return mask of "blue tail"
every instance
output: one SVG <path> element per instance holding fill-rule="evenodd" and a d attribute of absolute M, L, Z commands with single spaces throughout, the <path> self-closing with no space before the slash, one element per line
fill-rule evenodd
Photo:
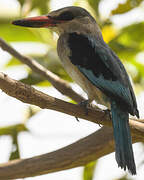
<path fill-rule="evenodd" d="M 114 133 L 116 157 L 116 162 L 117 160 L 118 166 L 119 166 L 125 170 L 126 170 L 126 166 L 133 176 L 135 173 L 136 175 L 136 169 L 133 152 L 131 138 L 129 124 L 128 120 L 129 118 L 128 112 L 125 112 L 122 110 L 121 109 L 115 101 L 112 101 L 111 106 L 112 118 Z"/>

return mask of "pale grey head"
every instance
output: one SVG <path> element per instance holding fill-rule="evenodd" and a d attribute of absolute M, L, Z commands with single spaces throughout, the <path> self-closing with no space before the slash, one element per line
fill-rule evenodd
<path fill-rule="evenodd" d="M 79 32 L 79 33 L 83 31 L 83 32 L 92 33 L 90 32 L 101 34 L 98 26 L 95 20 L 90 14 L 88 11 L 83 8 L 75 6 L 68 6 L 70 7 L 65 7 L 51 12 L 47 15 L 23 19 L 14 21 L 13 24 L 21 26 L 38 28 L 43 27 L 47 28 L 51 28 L 55 31 L 59 33 L 59 34 L 65 32 L 71 32 L 75 31 Z"/>

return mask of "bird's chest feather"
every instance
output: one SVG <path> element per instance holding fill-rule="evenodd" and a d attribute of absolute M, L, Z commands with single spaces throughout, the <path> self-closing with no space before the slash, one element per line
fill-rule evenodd
<path fill-rule="evenodd" d="M 91 101 L 94 100 L 98 103 L 106 106 L 109 107 L 108 99 L 106 97 L 99 89 L 95 86 L 80 72 L 76 66 L 72 64 L 70 59 L 69 59 L 71 52 L 67 44 L 67 39 L 66 37 L 64 38 L 59 38 L 58 43 L 57 49 L 58 53 L 59 56 L 64 67 L 67 72 L 76 83 L 87 93 L 88 97 Z"/>

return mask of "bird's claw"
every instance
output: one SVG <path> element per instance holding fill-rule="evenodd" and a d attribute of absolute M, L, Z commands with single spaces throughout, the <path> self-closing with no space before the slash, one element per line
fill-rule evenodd
<path fill-rule="evenodd" d="M 111 120 L 111 111 L 109 109 L 105 109 L 104 111 L 103 109 L 104 115 L 101 117 L 103 118 L 108 115 Z M 99 124 L 98 123 L 99 127 L 103 127 L 101 126 L 103 125 Z"/>
<path fill-rule="evenodd" d="M 87 109 L 89 105 L 89 100 L 84 100 L 80 102 L 79 105 L 84 108 L 85 114 L 86 115 L 88 115 L 88 109 Z M 79 121 L 78 117 L 75 117 L 78 122 L 79 122 Z"/>
<path fill-rule="evenodd" d="M 78 122 L 80 122 L 78 118 L 79 117 L 75 117 Z"/>

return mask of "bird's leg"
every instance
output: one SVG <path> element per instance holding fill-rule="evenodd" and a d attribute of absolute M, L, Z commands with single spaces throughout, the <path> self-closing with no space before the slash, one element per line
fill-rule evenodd
<path fill-rule="evenodd" d="M 88 115 L 88 107 L 90 106 L 90 102 L 92 102 L 88 99 L 89 100 L 84 100 L 78 104 L 80 105 L 80 106 L 84 108 L 85 114 L 86 115 Z"/>
<path fill-rule="evenodd" d="M 87 99 L 89 100 L 84 100 L 77 104 L 84 108 L 85 114 L 86 115 L 88 115 L 88 109 L 87 109 L 90 105 L 91 100 Z M 75 117 L 78 122 L 79 122 L 79 121 L 78 117 Z"/>

